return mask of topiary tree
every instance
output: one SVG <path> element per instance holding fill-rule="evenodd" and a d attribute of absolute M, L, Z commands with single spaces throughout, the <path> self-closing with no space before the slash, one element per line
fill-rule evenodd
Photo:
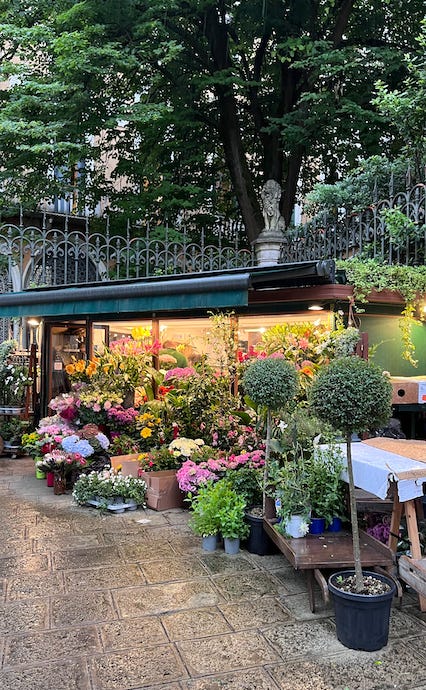
<path fill-rule="evenodd" d="M 249 364 L 243 376 L 242 381 L 245 393 L 256 405 L 266 408 L 266 438 L 265 461 L 263 489 L 263 512 L 265 512 L 266 491 L 265 493 L 270 452 L 271 430 L 271 420 L 272 412 L 284 407 L 295 397 L 298 386 L 298 375 L 295 367 L 291 362 L 279 357 L 271 357 L 263 359 L 258 359 Z"/>
<path fill-rule="evenodd" d="M 347 466 L 349 483 L 350 505 L 355 570 L 356 592 L 363 590 L 363 578 L 361 564 L 359 536 L 351 451 L 351 438 L 353 433 L 379 427 L 386 423 L 391 416 L 392 385 L 379 367 L 356 356 L 350 356 L 334 360 L 318 374 L 313 383 L 310 393 L 310 404 L 315 414 L 321 419 L 330 424 L 345 435 L 347 450 Z"/>

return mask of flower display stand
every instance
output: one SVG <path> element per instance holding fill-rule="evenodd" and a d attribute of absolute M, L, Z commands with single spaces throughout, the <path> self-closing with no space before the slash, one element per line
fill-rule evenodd
<path fill-rule="evenodd" d="M 183 507 L 184 503 L 184 495 L 179 488 L 175 470 L 159 470 L 161 471 L 143 472 L 140 473 L 140 477 L 146 482 L 147 486 L 146 501 L 149 508 L 159 511 Z"/>

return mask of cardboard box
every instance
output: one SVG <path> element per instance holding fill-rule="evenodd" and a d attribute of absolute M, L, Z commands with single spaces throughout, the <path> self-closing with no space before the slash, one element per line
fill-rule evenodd
<path fill-rule="evenodd" d="M 139 462 L 138 458 L 140 454 L 139 453 L 135 454 L 130 454 L 118 456 L 111 456 L 111 467 L 116 470 L 120 468 L 123 475 L 138 478 Z"/>
<path fill-rule="evenodd" d="M 391 381 L 393 389 L 392 404 L 422 404 L 426 403 L 426 377 L 391 377 Z"/>

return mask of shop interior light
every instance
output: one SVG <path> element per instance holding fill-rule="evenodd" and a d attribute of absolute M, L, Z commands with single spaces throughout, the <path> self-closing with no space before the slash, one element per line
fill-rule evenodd
<path fill-rule="evenodd" d="M 317 304 L 313 304 L 308 307 L 308 310 L 313 311 L 321 311 L 325 308 L 321 305 Z"/>

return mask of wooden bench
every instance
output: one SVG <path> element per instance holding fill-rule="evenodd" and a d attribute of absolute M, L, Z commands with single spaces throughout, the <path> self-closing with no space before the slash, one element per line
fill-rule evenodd
<path fill-rule="evenodd" d="M 329 603 L 329 595 L 326 578 L 321 570 L 334 571 L 346 568 L 353 568 L 354 562 L 353 556 L 352 537 L 349 532 L 327 532 L 320 535 L 309 535 L 296 539 L 282 535 L 274 527 L 278 520 L 272 518 L 264 518 L 264 529 L 271 539 L 295 569 L 306 571 L 309 601 L 312 612 L 315 612 L 315 594 L 314 587 L 315 581 L 319 584 L 324 602 Z M 371 568 L 388 576 L 395 582 L 400 606 L 402 599 L 402 591 L 400 583 L 394 578 L 392 572 L 395 562 L 395 558 L 391 549 L 387 546 L 361 530 L 360 535 L 361 559 L 362 566 Z"/>

